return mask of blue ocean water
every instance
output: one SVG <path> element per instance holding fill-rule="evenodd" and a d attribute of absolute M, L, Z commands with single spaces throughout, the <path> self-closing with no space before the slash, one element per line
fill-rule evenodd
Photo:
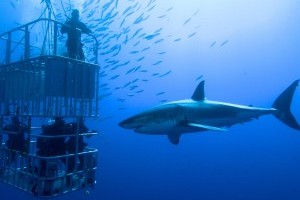
<path fill-rule="evenodd" d="M 210 0 L 163 1 L 155 0 L 140 1 L 132 0 L 119 1 L 115 0 L 78 0 L 61 2 L 57 0 L 52 2 L 58 21 L 64 22 L 71 8 L 79 8 L 83 22 L 87 23 L 100 42 L 99 52 L 100 78 L 100 118 L 86 121 L 88 126 L 99 131 L 100 135 L 86 140 L 90 145 L 99 149 L 97 180 L 96 188 L 86 197 L 84 191 L 75 192 L 55 199 L 151 200 L 181 199 L 196 200 L 249 200 L 282 199 L 289 200 L 300 199 L 300 154 L 300 132 L 287 127 L 271 115 L 229 128 L 227 132 L 218 133 L 210 131 L 183 135 L 178 146 L 170 144 L 166 136 L 141 135 L 119 127 L 118 123 L 125 118 L 161 103 L 176 100 L 190 98 L 201 79 L 206 81 L 205 88 L 207 99 L 269 108 L 278 95 L 292 82 L 300 78 L 300 25 L 299 0 L 264 0 L 230 0 L 226 1 Z M 21 24 L 37 19 L 44 8 L 44 3 L 36 0 L 8 0 L 0 2 L 0 32 L 7 31 Z M 32 196 L 0 183 L 1 199 L 36 199 Z M 300 90 L 297 89 L 293 100 L 292 112 L 300 122 Z"/>

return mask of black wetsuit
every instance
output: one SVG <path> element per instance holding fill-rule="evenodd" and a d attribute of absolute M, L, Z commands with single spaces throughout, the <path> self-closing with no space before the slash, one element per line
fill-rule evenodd
<path fill-rule="evenodd" d="M 68 51 L 68 56 L 71 58 L 81 60 L 85 60 L 84 55 L 82 47 L 83 45 L 81 42 L 81 33 L 91 33 L 91 30 L 83 23 L 78 20 L 71 19 L 67 21 L 66 21 L 64 26 L 61 27 L 61 32 L 63 33 L 67 33 L 68 35 L 67 43 L 66 44 Z"/>

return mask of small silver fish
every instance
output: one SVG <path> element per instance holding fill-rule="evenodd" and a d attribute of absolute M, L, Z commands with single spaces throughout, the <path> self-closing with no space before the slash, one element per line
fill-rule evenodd
<path fill-rule="evenodd" d="M 224 42 L 220 44 L 220 47 L 222 47 L 230 41 L 228 40 L 224 41 Z"/>

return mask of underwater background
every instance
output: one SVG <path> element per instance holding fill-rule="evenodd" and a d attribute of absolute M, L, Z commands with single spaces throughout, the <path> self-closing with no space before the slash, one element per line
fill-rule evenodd
<path fill-rule="evenodd" d="M 166 136 L 141 135 L 117 126 L 119 122 L 132 115 L 164 102 L 190 98 L 199 82 L 204 79 L 207 99 L 269 108 L 280 93 L 295 80 L 300 79 L 300 0 L 169 0 L 122 0 L 53 0 L 52 5 L 58 21 L 64 22 L 72 9 L 77 8 L 81 13 L 81 20 L 88 25 L 100 42 L 98 58 L 100 67 L 100 117 L 96 119 L 87 119 L 86 123 L 89 128 L 98 130 L 100 134 L 86 140 L 90 146 L 98 148 L 99 152 L 98 157 L 97 184 L 87 195 L 82 191 L 74 192 L 54 199 L 153 200 L 179 200 L 186 199 L 191 200 L 280 199 L 291 200 L 300 199 L 300 132 L 289 128 L 271 115 L 265 116 L 247 123 L 230 127 L 227 132 L 218 133 L 210 131 L 182 135 L 179 146 L 171 145 Z M 0 33 L 39 18 L 45 7 L 45 0 L 1 0 L 0 5 Z M 35 197 L 6 185 L 0 183 L 1 199 L 35 199 Z M 292 112 L 300 122 L 300 90 L 297 88 L 292 105 Z"/>

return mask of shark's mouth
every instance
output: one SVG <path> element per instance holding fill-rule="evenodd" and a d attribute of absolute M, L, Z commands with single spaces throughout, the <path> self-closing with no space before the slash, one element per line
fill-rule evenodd
<path fill-rule="evenodd" d="M 144 130 L 145 129 L 144 126 L 140 125 L 138 127 L 137 125 L 134 129 L 135 132 L 138 133 L 144 133 L 143 129 Z"/>
<path fill-rule="evenodd" d="M 121 122 L 120 121 L 119 125 L 124 128 L 129 129 L 134 129 L 134 130 L 139 128 L 142 126 L 139 124 L 135 123 L 130 120 L 125 120 Z"/>

